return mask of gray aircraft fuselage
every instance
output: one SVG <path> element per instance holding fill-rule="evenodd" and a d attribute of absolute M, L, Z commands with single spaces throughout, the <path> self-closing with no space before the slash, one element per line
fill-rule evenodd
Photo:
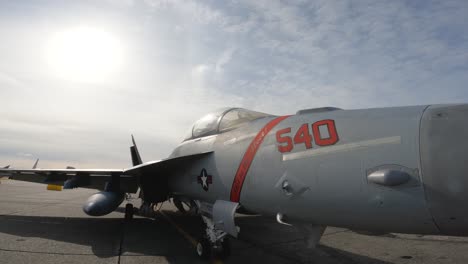
<path fill-rule="evenodd" d="M 356 110 L 309 111 L 286 117 L 269 116 L 252 121 L 231 130 L 185 141 L 176 148 L 169 158 L 173 158 L 211 151 L 211 155 L 203 156 L 199 162 L 175 169 L 169 177 L 169 189 L 176 196 L 212 202 L 219 200 L 238 202 L 247 210 L 265 215 L 284 215 L 290 220 L 362 230 L 429 234 L 468 235 L 468 164 L 468 105 L 435 105 Z"/>

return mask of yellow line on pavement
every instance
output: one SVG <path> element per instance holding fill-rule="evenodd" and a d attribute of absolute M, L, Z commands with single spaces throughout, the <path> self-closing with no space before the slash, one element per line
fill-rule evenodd
<path fill-rule="evenodd" d="M 175 227 L 177 231 L 181 234 L 195 247 L 197 246 L 198 241 L 191 236 L 174 222 L 171 218 L 161 211 L 158 212 L 169 222 L 169 223 Z"/>

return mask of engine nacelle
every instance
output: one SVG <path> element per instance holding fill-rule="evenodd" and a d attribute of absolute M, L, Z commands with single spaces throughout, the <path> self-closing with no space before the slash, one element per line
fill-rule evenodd
<path fill-rule="evenodd" d="M 125 193 L 121 192 L 110 192 L 104 191 L 91 195 L 83 206 L 83 210 L 87 215 L 94 216 L 101 216 L 106 215 L 114 211 L 123 201 L 125 197 Z"/>

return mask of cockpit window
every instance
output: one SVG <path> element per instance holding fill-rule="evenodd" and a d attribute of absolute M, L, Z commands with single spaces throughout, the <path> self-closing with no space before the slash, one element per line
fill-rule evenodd
<path fill-rule="evenodd" d="M 222 116 L 219 114 L 212 113 L 205 116 L 201 119 L 197 121 L 193 127 L 192 133 L 194 138 L 195 138 L 208 135 L 213 134 L 217 132 L 219 118 Z"/>
<path fill-rule="evenodd" d="M 239 108 L 236 108 L 231 110 L 224 115 L 221 120 L 219 126 L 219 132 L 223 132 L 229 130 L 237 128 L 250 121 L 251 121 L 264 117 L 269 116 L 268 114 L 257 112 Z"/>
<path fill-rule="evenodd" d="M 185 139 L 186 140 L 212 135 L 230 130 L 237 128 L 246 123 L 263 117 L 270 116 L 270 115 L 263 113 L 248 110 L 240 108 L 224 108 L 209 114 L 205 116 L 196 122 Z"/>

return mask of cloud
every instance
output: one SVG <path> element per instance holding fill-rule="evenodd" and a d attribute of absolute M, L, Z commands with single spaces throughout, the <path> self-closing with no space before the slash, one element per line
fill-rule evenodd
<path fill-rule="evenodd" d="M 325 106 L 336 106 L 344 109 L 468 101 L 468 74 L 468 29 L 465 24 L 468 5 L 465 1 L 291 1 L 272 0 L 219 2 L 215 1 L 146 0 L 142 1 L 117 1 L 58 3 L 47 0 L 41 8 L 32 2 L 0 3 L 0 13 L 0 35 L 5 36 L 0 44 L 0 97 L 5 98 L 0 109 L 0 155 L 14 160 L 16 153 L 31 153 L 49 162 L 44 164 L 70 164 L 79 167 L 103 164 L 109 166 L 123 167 L 129 164 L 128 146 L 130 133 L 135 134 L 144 160 L 165 158 L 182 139 L 193 122 L 206 113 L 224 106 L 239 106 L 276 114 L 294 113 L 300 109 Z M 111 31 L 125 41 L 125 66 L 104 83 L 88 84 L 58 80 L 48 73 L 38 44 L 43 42 L 53 33 L 83 22 Z M 73 16 L 67 14 L 66 10 L 74 10 Z"/>
<path fill-rule="evenodd" d="M 4 87 L 16 87 L 21 86 L 21 82 L 15 78 L 6 73 L 2 72 L 0 72 L 0 85 Z"/>
<path fill-rule="evenodd" d="M 233 54 L 235 51 L 235 49 L 231 48 L 224 51 L 219 58 L 216 63 L 215 70 L 217 73 L 221 73 L 222 72 L 224 67 L 231 61 Z"/>
<path fill-rule="evenodd" d="M 25 153 L 19 152 L 21 153 L 17 153 L 16 155 L 22 157 L 29 157 L 27 158 L 32 157 L 33 157 L 33 155 L 29 153 Z"/>

